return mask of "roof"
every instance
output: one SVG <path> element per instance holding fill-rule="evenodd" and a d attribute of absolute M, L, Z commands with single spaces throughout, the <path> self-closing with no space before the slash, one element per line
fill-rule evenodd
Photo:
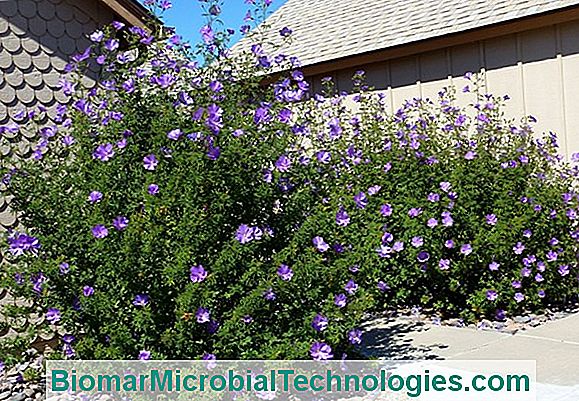
<path fill-rule="evenodd" d="M 147 8 L 145 8 L 138 0 L 98 0 L 108 7 L 130 24 L 144 28 L 147 27 L 154 18 Z"/>
<path fill-rule="evenodd" d="M 288 55 L 297 56 L 304 66 L 311 65 L 394 47 L 516 20 L 579 5 L 579 0 L 330 0 L 289 0 L 270 17 L 259 29 L 265 30 L 267 39 L 280 43 L 279 30 L 286 26 L 293 30 L 292 42 L 281 47 L 281 52 Z M 244 38 L 234 47 L 234 51 L 249 46 L 250 38 Z"/>

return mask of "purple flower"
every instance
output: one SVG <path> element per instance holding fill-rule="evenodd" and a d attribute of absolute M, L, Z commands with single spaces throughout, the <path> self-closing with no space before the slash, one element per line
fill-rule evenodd
<path fill-rule="evenodd" d="M 49 308 L 45 316 L 47 321 L 51 324 L 55 324 L 61 320 L 61 315 L 60 310 L 59 310 L 55 308 Z"/>
<path fill-rule="evenodd" d="M 196 312 L 195 316 L 198 323 L 202 324 L 210 321 L 210 313 L 208 309 L 201 307 L 200 306 Z"/>
<path fill-rule="evenodd" d="M 546 295 L 546 294 L 544 290 L 540 290 L 538 291 L 538 295 L 540 298 L 544 298 Z"/>
<path fill-rule="evenodd" d="M 378 255 L 382 258 L 390 258 L 393 251 L 392 247 L 384 245 L 382 245 L 377 249 Z"/>
<path fill-rule="evenodd" d="M 500 264 L 495 261 L 492 261 L 488 266 L 491 271 L 497 271 L 499 269 L 500 265 Z"/>
<path fill-rule="evenodd" d="M 423 263 L 429 260 L 430 256 L 428 252 L 424 251 L 420 251 L 417 256 L 417 260 L 422 263 Z"/>
<path fill-rule="evenodd" d="M 8 237 L 9 251 L 12 255 L 16 256 L 20 256 L 27 252 L 34 254 L 36 254 L 38 249 L 40 248 L 40 244 L 38 239 L 32 236 L 27 235 L 23 233 L 15 232 Z"/>
<path fill-rule="evenodd" d="M 150 301 L 150 297 L 148 295 L 144 294 L 137 294 L 132 302 L 134 306 L 138 306 L 143 307 L 148 305 Z"/>
<path fill-rule="evenodd" d="M 380 213 L 385 217 L 391 216 L 392 214 L 392 209 L 391 205 L 387 204 L 385 204 L 381 206 Z"/>
<path fill-rule="evenodd" d="M 437 226 L 438 224 L 438 220 L 434 218 L 430 218 L 427 222 L 427 225 L 429 228 L 433 228 Z"/>
<path fill-rule="evenodd" d="M 394 240 L 394 236 L 389 232 L 384 232 L 381 239 L 382 241 L 382 243 L 388 243 L 393 241 Z"/>
<path fill-rule="evenodd" d="M 440 199 L 440 195 L 437 193 L 429 193 L 428 197 L 427 195 L 427 200 L 434 203 L 439 201 Z"/>
<path fill-rule="evenodd" d="M 256 125 L 260 125 L 266 123 L 268 123 L 272 118 L 270 114 L 270 109 L 271 107 L 269 103 L 263 103 L 255 110 L 254 117 L 254 122 Z"/>
<path fill-rule="evenodd" d="M 449 240 L 445 241 L 445 244 L 444 244 L 446 248 L 450 249 L 454 248 L 455 245 L 453 240 Z"/>
<path fill-rule="evenodd" d="M 448 211 L 446 211 L 441 213 L 442 221 L 442 225 L 446 227 L 448 227 L 452 226 L 454 221 L 453 220 L 451 213 Z"/>
<path fill-rule="evenodd" d="M 351 295 L 356 294 L 354 293 L 358 290 L 359 286 L 355 281 L 351 279 L 351 280 L 348 281 L 344 288 L 347 293 Z"/>
<path fill-rule="evenodd" d="M 497 309 L 495 313 L 495 319 L 498 321 L 504 321 L 506 318 L 506 311 L 505 311 L 501 309 Z"/>
<path fill-rule="evenodd" d="M 550 262 L 555 261 L 558 259 L 558 253 L 552 250 L 550 250 L 546 255 L 546 260 Z"/>
<path fill-rule="evenodd" d="M 342 208 L 340 208 L 336 214 L 336 222 L 338 226 L 345 227 L 350 223 L 350 218 L 346 211 Z"/>
<path fill-rule="evenodd" d="M 277 270 L 277 275 L 284 281 L 289 281 L 293 278 L 294 273 L 290 267 L 284 264 L 281 264 L 279 268 Z"/>
<path fill-rule="evenodd" d="M 70 267 L 69 263 L 65 262 L 63 262 L 59 264 L 59 270 L 60 274 L 66 275 L 64 274 L 66 274 L 70 271 Z"/>
<path fill-rule="evenodd" d="M 113 27 L 114 28 L 118 31 L 124 28 L 125 26 L 124 22 L 114 21 L 110 23 Z"/>
<path fill-rule="evenodd" d="M 515 293 L 515 294 L 513 298 L 518 303 L 522 302 L 525 298 L 525 297 L 522 293 L 519 292 Z"/>
<path fill-rule="evenodd" d="M 141 350 L 139 353 L 138 359 L 141 360 L 150 360 L 151 358 L 151 352 L 146 350 Z"/>
<path fill-rule="evenodd" d="M 111 52 L 117 50 L 119 47 L 119 40 L 115 39 L 109 39 L 105 41 L 105 48 Z"/>
<path fill-rule="evenodd" d="M 361 192 L 354 196 L 354 203 L 355 201 L 357 207 L 361 209 L 363 209 L 367 206 L 368 202 L 366 195 L 364 192 Z"/>
<path fill-rule="evenodd" d="M 104 33 L 102 31 L 98 30 L 97 30 L 90 35 L 89 38 L 91 41 L 96 43 L 101 42 L 104 37 Z"/>
<path fill-rule="evenodd" d="M 61 140 L 63 144 L 63 145 L 68 147 L 74 144 L 75 143 L 75 139 L 73 136 L 69 135 L 64 135 Z"/>
<path fill-rule="evenodd" d="M 439 266 L 440 270 L 448 270 L 450 267 L 450 260 L 448 259 L 441 259 L 439 262 Z"/>
<path fill-rule="evenodd" d="M 328 319 L 324 316 L 318 313 L 313 319 L 311 325 L 316 331 L 321 332 L 327 329 L 328 325 Z"/>
<path fill-rule="evenodd" d="M 472 253 L 472 247 L 471 245 L 467 243 L 468 244 L 464 244 L 461 246 L 460 253 L 466 256 Z"/>
<path fill-rule="evenodd" d="M 212 145 L 210 145 L 208 151 L 206 155 L 210 160 L 215 161 L 220 157 L 221 152 L 219 147 L 215 147 Z"/>
<path fill-rule="evenodd" d="M 157 195 L 159 191 L 159 186 L 156 184 L 150 184 L 147 190 L 150 195 Z"/>
<path fill-rule="evenodd" d="M 328 360 L 333 358 L 332 348 L 328 344 L 321 342 L 314 342 L 310 348 L 310 354 L 313 360 Z"/>
<path fill-rule="evenodd" d="M 467 160 L 474 160 L 472 159 L 476 158 L 476 153 L 474 151 L 470 150 L 468 151 L 467 151 L 464 157 Z"/>
<path fill-rule="evenodd" d="M 43 289 L 44 284 L 47 280 L 46 276 L 44 276 L 41 272 L 36 275 L 30 278 L 33 284 L 33 291 L 37 293 L 37 294 L 41 294 Z"/>
<path fill-rule="evenodd" d="M 328 164 L 331 160 L 331 154 L 327 151 L 323 150 L 316 153 L 316 157 L 317 161 L 323 164 Z"/>
<path fill-rule="evenodd" d="M 325 252 L 330 248 L 329 246 L 321 236 L 315 236 L 312 241 L 315 248 L 320 252 Z"/>
<path fill-rule="evenodd" d="M 107 237 L 109 232 L 108 233 L 108 229 L 103 225 L 97 225 L 92 228 L 92 235 L 96 238 L 101 239 Z"/>
<path fill-rule="evenodd" d="M 202 36 L 203 41 L 208 45 L 212 43 L 214 39 L 214 33 L 210 25 L 204 25 L 200 30 L 200 32 Z"/>
<path fill-rule="evenodd" d="M 418 217 L 422 212 L 422 209 L 420 208 L 411 208 L 408 212 L 408 216 L 412 218 Z"/>
<path fill-rule="evenodd" d="M 375 185 L 368 188 L 368 194 L 371 196 L 375 195 L 380 191 L 382 187 L 379 185 Z"/>
<path fill-rule="evenodd" d="M 103 195 L 101 192 L 97 191 L 91 191 L 88 197 L 88 201 L 93 204 L 98 202 L 102 200 L 103 196 Z"/>
<path fill-rule="evenodd" d="M 387 283 L 381 280 L 377 283 L 377 287 L 379 291 L 384 292 L 388 290 L 390 290 L 390 288 Z"/>
<path fill-rule="evenodd" d="M 88 285 L 83 287 L 83 294 L 85 297 L 89 297 L 93 295 L 94 293 L 94 288 Z"/>
<path fill-rule="evenodd" d="M 494 214 L 488 214 L 484 217 L 486 218 L 486 223 L 489 225 L 496 225 L 498 220 L 496 215 Z"/>
<path fill-rule="evenodd" d="M 270 288 L 264 292 L 263 295 L 264 299 L 270 301 L 272 301 L 276 299 L 277 297 L 275 293 L 272 288 Z"/>
<path fill-rule="evenodd" d="M 287 37 L 291 35 L 293 31 L 289 28 L 287 27 L 283 27 L 279 32 L 282 37 Z"/>
<path fill-rule="evenodd" d="M 105 162 L 111 159 L 114 155 L 115 154 L 113 146 L 110 142 L 105 144 L 99 145 L 93 153 L 93 158 Z"/>
<path fill-rule="evenodd" d="M 448 192 L 451 188 L 451 184 L 448 182 L 441 182 L 440 185 L 440 189 L 445 192 Z"/>
<path fill-rule="evenodd" d="M 167 137 L 172 140 L 176 141 L 180 139 L 182 137 L 183 133 L 180 129 L 176 129 L 172 130 L 167 133 Z"/>
<path fill-rule="evenodd" d="M 346 295 L 341 293 L 341 294 L 336 295 L 334 298 L 334 304 L 340 308 L 341 308 L 345 307 L 347 303 L 347 299 Z"/>
<path fill-rule="evenodd" d="M 123 216 L 118 216 L 113 220 L 113 224 L 112 222 L 114 228 L 119 231 L 122 231 L 128 227 L 129 222 L 128 218 L 127 218 Z"/>
<path fill-rule="evenodd" d="M 285 155 L 281 155 L 275 163 L 275 166 L 277 170 L 281 172 L 285 172 L 289 170 L 292 164 L 290 159 Z"/>
<path fill-rule="evenodd" d="M 361 341 L 362 331 L 359 329 L 354 329 L 348 332 L 348 339 L 351 344 L 356 345 L 360 344 L 362 340 Z"/>
<path fill-rule="evenodd" d="M 206 278 L 208 274 L 207 272 L 202 265 L 197 265 L 199 266 L 192 266 L 190 269 L 190 278 L 191 282 L 195 283 L 199 283 L 203 282 Z"/>
<path fill-rule="evenodd" d="M 424 242 L 422 237 L 418 236 L 416 236 L 412 238 L 411 243 L 412 246 L 417 248 L 423 245 Z"/>
<path fill-rule="evenodd" d="M 159 86 L 163 89 L 167 89 L 168 88 L 176 82 L 176 77 L 170 74 L 162 74 L 160 75 L 151 77 L 150 81 L 154 84 L 158 85 Z"/>
<path fill-rule="evenodd" d="M 520 242 L 517 242 L 517 243 L 513 248 L 514 253 L 518 255 L 523 254 L 521 253 L 525 250 L 525 246 Z"/>
<path fill-rule="evenodd" d="M 209 86 L 210 90 L 217 93 L 223 91 L 223 85 L 220 81 L 216 80 L 209 82 Z"/>
<path fill-rule="evenodd" d="M 143 158 L 143 164 L 145 169 L 151 171 L 155 170 L 158 164 L 158 160 L 156 158 L 154 154 L 149 154 Z"/>
<path fill-rule="evenodd" d="M 490 301 L 494 301 L 498 298 L 498 294 L 496 291 L 492 290 L 488 290 L 486 293 L 486 298 Z"/>
<path fill-rule="evenodd" d="M 235 238 L 242 244 L 244 244 L 250 242 L 254 239 L 253 236 L 253 232 L 252 228 L 245 224 L 241 224 L 243 225 L 240 225 L 236 232 L 236 234 Z"/>
<path fill-rule="evenodd" d="M 568 265 L 560 265 L 558 269 L 558 273 L 563 277 L 569 275 L 570 271 L 570 269 Z"/>

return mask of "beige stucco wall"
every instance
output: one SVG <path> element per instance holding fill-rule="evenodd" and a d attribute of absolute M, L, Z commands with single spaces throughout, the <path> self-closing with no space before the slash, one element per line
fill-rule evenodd
<path fill-rule="evenodd" d="M 525 115 L 532 115 L 538 119 L 536 132 L 552 131 L 558 134 L 562 153 L 568 155 L 579 151 L 579 21 L 567 23 L 443 49 L 408 57 L 362 66 L 358 68 L 338 71 L 329 75 L 334 77 L 339 90 L 351 90 L 351 77 L 356 69 L 365 70 L 370 84 L 387 93 L 392 110 L 397 109 L 405 99 L 418 97 L 435 99 L 439 90 L 444 87 L 454 85 L 457 89 L 459 104 L 473 102 L 473 94 L 463 94 L 461 90 L 466 83 L 463 77 L 465 72 L 484 72 L 486 91 L 496 95 L 508 94 L 511 98 L 506 111 L 508 116 L 519 119 Z M 322 75 L 313 78 L 315 90 Z"/>

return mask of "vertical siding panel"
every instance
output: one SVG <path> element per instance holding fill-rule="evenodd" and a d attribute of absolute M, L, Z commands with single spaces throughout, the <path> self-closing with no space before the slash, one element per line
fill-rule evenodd
<path fill-rule="evenodd" d="M 416 62 L 416 57 L 408 57 L 403 59 L 395 60 L 390 63 L 390 69 L 394 111 L 397 110 L 403 103 L 406 100 L 421 96 L 417 84 L 419 79 Z"/>
<path fill-rule="evenodd" d="M 421 85 L 421 94 L 423 98 L 428 98 L 433 101 L 436 102 L 438 98 L 438 92 L 443 88 L 449 86 L 449 80 L 448 78 L 450 74 L 447 59 L 447 50 L 439 50 L 441 51 L 430 52 L 420 56 L 421 76 L 420 75 Z"/>
<path fill-rule="evenodd" d="M 484 62 L 486 73 L 487 88 L 488 92 L 496 96 L 500 96 L 509 95 L 510 98 L 504 111 L 507 118 L 511 118 L 517 121 L 525 115 L 524 98 L 522 79 L 517 48 L 517 39 L 515 35 L 508 36 L 484 41 Z"/>
<path fill-rule="evenodd" d="M 452 82 L 456 89 L 457 103 L 460 106 L 464 106 L 476 102 L 476 95 L 473 93 L 465 93 L 461 90 L 469 83 L 466 79 L 462 78 L 466 72 L 471 72 L 476 73 L 480 72 L 481 64 L 479 49 L 476 43 L 468 44 L 451 48 L 451 66 Z"/>
<path fill-rule="evenodd" d="M 565 118 L 567 147 L 569 155 L 579 151 L 579 38 L 579 21 L 575 21 L 570 23 L 564 24 L 559 27 L 560 50 L 561 56 L 561 70 L 564 101 Z"/>
<path fill-rule="evenodd" d="M 563 89 L 561 82 L 561 73 L 556 56 L 556 38 L 554 26 L 521 34 L 521 45 L 523 65 L 523 74 L 526 109 L 527 113 L 537 118 L 538 122 L 535 127 L 537 135 L 547 132 L 552 131 L 558 134 L 561 153 L 566 149 L 566 138 L 560 134 L 564 133 L 563 114 L 563 105 L 561 101 L 561 93 Z"/>

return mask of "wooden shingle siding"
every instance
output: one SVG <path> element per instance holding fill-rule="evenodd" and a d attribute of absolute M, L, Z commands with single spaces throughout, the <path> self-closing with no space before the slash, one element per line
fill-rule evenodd
<path fill-rule="evenodd" d="M 99 26 L 113 20 L 113 14 L 110 10 L 94 0 L 1 0 L 0 8 L 0 126 L 15 120 L 15 115 L 22 110 L 32 110 L 42 105 L 52 112 L 58 102 L 65 100 L 59 90 L 59 79 L 70 56 L 84 50 L 88 44 L 87 36 Z"/>

